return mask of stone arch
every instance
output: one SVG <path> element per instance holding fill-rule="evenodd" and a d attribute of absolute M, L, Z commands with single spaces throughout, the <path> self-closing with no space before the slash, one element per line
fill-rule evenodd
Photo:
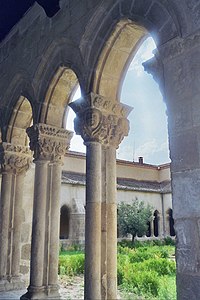
<path fill-rule="evenodd" d="M 72 97 L 77 86 L 78 82 L 77 76 L 72 69 L 65 67 L 59 67 L 52 80 L 47 91 L 46 95 L 45 100 L 42 107 L 40 119 L 40 122 L 43 123 L 59 127 L 63 127 L 63 124 L 66 108 Z"/>
<path fill-rule="evenodd" d="M 50 87 L 58 78 L 63 69 L 68 69 L 73 70 L 77 77 L 82 90 L 85 91 L 85 79 L 84 72 L 82 72 L 83 68 L 83 63 L 80 51 L 76 46 L 72 44 L 72 42 L 63 37 L 52 41 L 48 46 L 44 52 L 44 54 L 41 59 L 37 69 L 34 75 L 33 81 L 34 89 L 36 93 L 36 97 L 40 103 L 43 103 L 48 95 Z"/>
<path fill-rule="evenodd" d="M 88 23 L 84 34 L 81 41 L 81 49 L 84 59 L 88 65 L 92 66 L 93 73 L 91 72 L 88 76 L 88 89 L 91 90 L 96 86 L 96 77 L 93 82 L 93 76 L 97 77 L 98 70 L 100 70 L 99 61 L 101 66 L 102 55 L 107 59 L 111 56 L 107 50 L 109 41 L 112 42 L 110 46 L 117 45 L 115 40 L 113 45 L 112 45 L 113 39 L 119 32 L 120 27 L 126 23 L 126 28 L 130 30 L 130 24 L 138 29 L 140 28 L 152 35 L 158 47 L 159 46 L 176 37 L 181 35 L 180 26 L 180 19 L 176 16 L 181 12 L 174 11 L 173 7 L 164 1 L 150 0 L 121 0 L 110 4 L 110 2 L 102 3 L 95 12 Z M 123 57 L 119 61 L 126 60 L 125 55 L 129 58 L 134 50 L 130 42 L 130 46 L 126 45 L 128 52 L 124 53 L 122 50 Z M 132 34 L 132 39 L 135 39 L 134 34 Z M 123 36 L 120 34 L 119 38 Z M 123 44 L 121 44 L 121 45 L 123 49 Z"/>
<path fill-rule="evenodd" d="M 9 122 L 8 128 L 7 131 L 7 137 L 6 139 L 8 143 L 12 143 L 13 144 L 27 146 L 29 142 L 28 137 L 26 133 L 26 129 L 31 125 L 33 121 L 32 108 L 30 103 L 26 97 L 22 96 L 20 96 L 13 110 L 11 118 Z"/>
<path fill-rule="evenodd" d="M 30 82 L 26 76 L 21 74 L 16 74 L 11 82 L 7 87 L 4 95 L 3 100 L 6 104 L 6 107 L 2 114 L 1 118 L 2 134 L 2 141 L 8 142 L 10 143 L 12 139 L 12 126 L 18 126 L 18 130 L 21 125 L 21 128 L 25 134 L 26 127 L 25 129 L 26 124 L 30 125 L 29 122 L 27 124 L 27 119 L 32 119 L 33 123 L 36 118 L 38 111 L 37 103 L 35 103 L 35 97 L 33 88 Z M 23 133 L 23 139 L 24 139 L 22 144 L 25 145 L 25 137 Z M 23 115 L 23 120 L 19 118 Z M 20 142 L 18 139 L 18 143 Z"/>
<path fill-rule="evenodd" d="M 96 93 L 101 95 L 118 101 L 121 89 L 121 84 L 129 65 L 131 60 L 133 56 L 136 52 L 141 44 L 148 35 L 148 33 L 145 28 L 134 23 L 127 19 L 128 20 L 121 20 L 116 26 L 114 30 L 109 38 L 105 44 L 104 48 L 99 58 L 95 73 L 93 86 L 92 90 Z"/>
<path fill-rule="evenodd" d="M 68 206 L 67 205 L 63 205 L 60 210 L 60 239 L 69 239 L 70 227 L 70 210 Z"/>

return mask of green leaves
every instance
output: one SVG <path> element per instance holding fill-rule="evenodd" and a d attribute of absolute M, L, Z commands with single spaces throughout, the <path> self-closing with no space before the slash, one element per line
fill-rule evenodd
<path fill-rule="evenodd" d="M 119 232 L 120 232 L 122 236 L 126 236 L 130 233 L 132 237 L 133 242 L 136 235 L 140 236 L 145 235 L 148 229 L 148 222 L 152 221 L 153 215 L 153 209 L 149 204 L 145 205 L 143 201 L 138 201 L 137 197 L 136 199 L 132 201 L 132 204 L 127 204 L 123 202 L 121 202 L 118 206 L 118 220 Z"/>

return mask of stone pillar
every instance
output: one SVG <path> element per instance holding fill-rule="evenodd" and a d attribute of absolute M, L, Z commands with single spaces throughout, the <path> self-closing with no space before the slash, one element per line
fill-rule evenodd
<path fill-rule="evenodd" d="M 200 204 L 199 200 L 200 190 L 200 120 L 200 103 L 199 99 L 200 91 L 200 86 L 199 82 L 200 74 L 199 62 L 200 52 L 200 33 L 198 29 L 193 35 L 188 35 L 182 38 L 178 37 L 173 39 L 159 47 L 158 52 L 162 67 L 162 75 L 159 79 L 163 81 L 164 95 L 166 101 L 167 107 L 169 137 L 171 165 L 172 191 L 173 214 L 175 223 L 176 239 L 177 285 L 177 300 L 195 299 L 199 299 L 200 291 L 200 211 Z"/>
<path fill-rule="evenodd" d="M 127 116 L 130 111 L 130 107 L 116 102 L 112 102 L 104 97 L 92 93 L 84 100 L 80 99 L 70 104 L 70 105 L 76 113 L 75 126 L 76 133 L 81 135 L 87 147 L 86 165 L 87 163 L 86 174 L 86 244 L 85 285 L 85 299 L 117 299 L 117 214 L 116 191 L 116 149 L 126 134 L 128 134 L 129 126 Z"/>
<path fill-rule="evenodd" d="M 101 299 L 101 278 L 100 274 L 101 266 L 101 143 L 91 141 L 86 143 L 87 151 L 87 155 L 86 168 L 86 209 L 85 232 L 85 299 Z"/>
<path fill-rule="evenodd" d="M 56 295 L 58 292 L 58 262 L 59 244 L 59 240 L 60 218 L 60 205 L 61 183 L 61 174 L 62 170 L 61 168 L 62 164 L 58 161 L 53 163 L 51 169 L 52 169 L 51 198 L 51 211 L 50 209 L 51 215 L 50 235 L 49 250 L 49 272 L 48 285 L 50 289 L 51 295 Z"/>
<path fill-rule="evenodd" d="M 34 152 L 35 173 L 34 194 L 33 216 L 32 227 L 32 236 L 31 255 L 30 284 L 27 293 L 20 298 L 22 299 L 32 299 L 59 298 L 58 273 L 59 236 L 60 204 L 61 174 L 61 167 L 63 157 L 69 147 L 69 143 L 72 136 L 72 133 L 63 129 L 43 124 L 37 124 L 27 129 L 30 140 L 30 147 Z"/>
<path fill-rule="evenodd" d="M 21 281 L 20 274 L 20 248 L 22 217 L 22 207 L 23 191 L 24 175 L 31 163 L 31 154 L 28 148 L 20 145 L 15 145 L 8 143 L 2 143 L 0 146 L 0 157 L 2 177 L 0 207 L 0 290 L 6 290 L 19 289 L 24 287 L 24 283 Z"/>
<path fill-rule="evenodd" d="M 107 299 L 111 299 L 113 300 L 117 299 L 117 210 L 116 187 L 116 148 L 110 146 L 107 150 L 107 161 L 106 170 L 107 168 L 106 186 L 107 194 L 106 199 L 107 221 L 107 279 Z"/>
<path fill-rule="evenodd" d="M 12 259 L 11 272 L 12 276 L 16 278 L 19 276 L 20 272 L 20 262 L 19 264 L 21 257 L 20 245 L 21 239 L 21 228 L 23 219 L 22 218 L 22 208 L 23 202 L 22 204 L 23 196 L 22 198 L 24 183 L 25 171 L 21 171 L 23 172 L 18 173 L 16 177 L 15 186 L 15 197 L 14 210 L 13 231 L 13 244 Z"/>

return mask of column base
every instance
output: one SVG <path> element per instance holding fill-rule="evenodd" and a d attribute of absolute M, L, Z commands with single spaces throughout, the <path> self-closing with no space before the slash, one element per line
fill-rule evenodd
<path fill-rule="evenodd" d="M 24 300 L 37 299 L 37 300 L 42 299 L 61 299 L 61 297 L 59 291 L 59 286 L 57 285 L 51 285 L 53 286 L 44 287 L 46 286 L 38 287 L 29 286 L 26 293 L 20 297 L 20 300 Z"/>
<path fill-rule="evenodd" d="M 7 291 L 16 290 L 20 290 L 25 288 L 26 286 L 25 281 L 22 280 L 20 276 L 15 276 L 17 277 L 9 277 L 0 279 L 0 292 Z"/>

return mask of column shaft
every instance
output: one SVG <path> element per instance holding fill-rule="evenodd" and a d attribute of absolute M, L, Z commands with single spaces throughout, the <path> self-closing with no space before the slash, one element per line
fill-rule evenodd
<path fill-rule="evenodd" d="M 10 204 L 12 189 L 12 183 L 13 175 L 10 173 L 3 172 L 2 176 L 1 191 L 1 195 L 0 216 L 0 279 L 2 279 L 6 277 L 7 269 L 8 249 L 9 230 L 10 212 Z"/>
<path fill-rule="evenodd" d="M 106 181 L 107 201 L 107 299 L 112 300 L 117 299 L 117 211 L 116 188 L 116 149 L 113 147 L 109 147 L 107 150 L 107 161 L 106 165 L 107 171 Z"/>
<path fill-rule="evenodd" d="M 52 169 L 51 195 L 51 216 L 50 237 L 50 247 L 49 268 L 49 277 L 48 284 L 53 286 L 58 289 L 58 266 L 59 244 L 59 238 L 60 216 L 60 204 L 61 182 L 61 164 L 57 163 L 53 163 L 51 167 Z"/>
<path fill-rule="evenodd" d="M 107 299 L 107 208 L 106 204 L 107 194 L 107 190 L 106 188 L 107 182 L 106 169 L 107 171 L 106 162 L 106 150 L 108 150 L 104 147 L 102 147 L 102 195 L 101 216 L 101 299 Z"/>
<path fill-rule="evenodd" d="M 21 234 L 22 214 L 22 205 L 23 195 L 24 173 L 21 173 L 16 176 L 15 194 L 14 213 L 13 240 L 12 259 L 12 263 L 11 270 L 12 276 L 19 276 L 20 270 L 20 246 Z"/>
<path fill-rule="evenodd" d="M 30 282 L 30 287 L 43 287 L 43 275 L 44 253 L 45 229 L 45 222 L 46 204 L 47 182 L 48 161 L 39 161 L 35 161 L 36 166 L 35 169 L 35 174 L 34 197 L 33 213 L 32 232 L 32 236 L 31 259 Z"/>
<path fill-rule="evenodd" d="M 86 164 L 86 211 L 85 248 L 85 299 L 90 300 L 101 299 L 101 286 L 100 282 L 101 266 L 101 144 L 97 142 L 86 142 L 87 149 Z"/>

